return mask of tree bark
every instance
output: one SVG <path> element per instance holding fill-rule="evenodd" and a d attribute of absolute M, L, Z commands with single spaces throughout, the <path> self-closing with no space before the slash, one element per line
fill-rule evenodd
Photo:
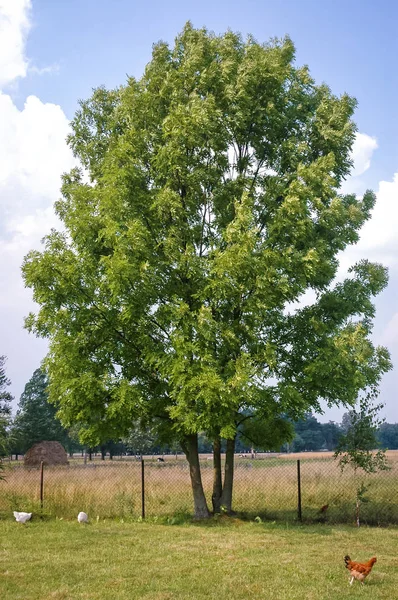
<path fill-rule="evenodd" d="M 221 440 L 218 435 L 213 442 L 213 489 L 212 498 L 213 514 L 220 513 L 220 509 L 222 490 L 222 483 L 221 460 Z"/>
<path fill-rule="evenodd" d="M 225 511 L 232 514 L 232 496 L 233 488 L 234 466 L 234 462 L 235 442 L 236 438 L 231 439 L 228 438 L 226 447 L 225 468 L 224 482 L 220 505 L 224 507 Z"/>
<path fill-rule="evenodd" d="M 186 436 L 181 444 L 189 464 L 191 482 L 194 502 L 194 515 L 196 519 L 201 519 L 208 518 L 210 515 L 203 488 L 199 459 L 198 448 L 198 443 L 197 434 Z"/>

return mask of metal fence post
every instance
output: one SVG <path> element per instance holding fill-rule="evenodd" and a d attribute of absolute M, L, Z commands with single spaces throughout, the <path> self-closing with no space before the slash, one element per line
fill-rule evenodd
<path fill-rule="evenodd" d="M 302 522 L 302 516 L 301 495 L 301 476 L 300 465 L 300 461 L 298 458 L 297 463 L 297 470 L 298 500 L 298 520 Z"/>
<path fill-rule="evenodd" d="M 40 504 L 42 510 L 43 508 L 44 488 L 44 465 L 43 461 L 41 461 L 40 468 Z"/>
<path fill-rule="evenodd" d="M 142 519 L 145 519 L 145 475 L 144 464 L 144 460 L 141 456 L 141 506 L 142 510 L 141 511 L 141 515 Z"/>

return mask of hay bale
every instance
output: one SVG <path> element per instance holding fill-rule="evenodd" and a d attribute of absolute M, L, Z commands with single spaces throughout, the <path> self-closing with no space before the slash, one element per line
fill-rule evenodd
<path fill-rule="evenodd" d="M 62 445 L 56 441 L 43 441 L 33 445 L 26 453 L 24 457 L 24 464 L 31 467 L 39 466 L 43 460 L 44 465 L 48 466 L 57 465 L 68 465 L 67 454 Z"/>

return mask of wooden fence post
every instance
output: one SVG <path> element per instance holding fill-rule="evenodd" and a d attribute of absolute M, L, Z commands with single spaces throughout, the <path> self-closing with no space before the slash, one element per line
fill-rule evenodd
<path fill-rule="evenodd" d="M 298 458 L 297 463 L 297 481 L 298 489 L 297 487 L 298 493 L 298 520 L 302 522 L 302 516 L 301 495 L 301 476 L 300 465 L 300 461 Z"/>
<path fill-rule="evenodd" d="M 144 464 L 144 460 L 141 456 L 141 510 L 141 515 L 142 519 L 145 519 L 145 475 Z"/>
<path fill-rule="evenodd" d="M 44 489 L 44 465 L 43 461 L 41 461 L 40 470 L 40 503 L 41 509 L 43 509 Z"/>

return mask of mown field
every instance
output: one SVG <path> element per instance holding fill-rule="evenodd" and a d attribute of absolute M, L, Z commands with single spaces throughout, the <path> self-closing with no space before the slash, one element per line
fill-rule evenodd
<path fill-rule="evenodd" d="M 265 598 L 269 600 L 318 600 L 324 598 L 330 600 L 391 600 L 396 597 L 398 586 L 398 560 L 396 556 L 398 533 L 396 528 L 376 528 L 320 525 L 310 526 L 252 523 L 222 517 L 207 524 L 164 525 L 149 523 L 119 523 L 111 521 L 80 525 L 76 522 L 34 519 L 25 525 L 10 521 L 0 521 L 0 599 L 5 600 L 208 600 L 224 598 L 235 600 Z M 348 553 L 357 560 L 366 560 L 376 554 L 378 561 L 364 586 L 356 582 L 350 587 L 348 571 L 344 568 L 343 557 Z"/>
<path fill-rule="evenodd" d="M 390 471 L 355 478 L 352 471 L 341 472 L 330 453 L 303 453 L 299 455 L 265 455 L 255 458 L 236 458 L 234 490 L 234 509 L 250 518 L 258 516 L 263 520 L 294 521 L 297 517 L 297 457 L 301 460 L 302 513 L 304 521 L 354 522 L 355 489 L 363 482 L 368 487 L 361 510 L 362 522 L 375 525 L 398 523 L 398 452 L 388 452 Z M 92 518 L 134 520 L 141 515 L 141 463 L 134 460 L 95 461 L 84 465 L 81 461 L 73 460 L 68 467 L 44 468 L 44 515 L 72 520 L 82 509 Z M 192 513 L 192 504 L 188 465 L 184 459 L 169 456 L 161 464 L 148 457 L 145 461 L 145 495 L 146 517 L 159 517 Z M 26 469 L 20 461 L 12 464 L 6 471 L 6 481 L 0 483 L 0 516 L 10 515 L 13 510 L 40 512 L 40 478 L 38 469 Z M 202 469 L 204 486 L 210 503 L 212 482 L 212 462 L 203 456 Z M 326 512 L 320 512 L 320 507 L 328 505 Z"/>

